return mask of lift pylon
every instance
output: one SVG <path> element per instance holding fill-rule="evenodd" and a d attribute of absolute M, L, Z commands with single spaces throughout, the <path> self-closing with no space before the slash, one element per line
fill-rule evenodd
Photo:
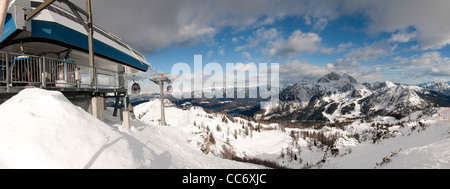
<path fill-rule="evenodd" d="M 170 79 L 168 74 L 153 74 L 150 80 L 156 84 L 160 86 L 160 90 L 161 108 L 161 126 L 167 126 L 165 118 L 165 113 L 164 106 L 165 108 L 164 101 L 164 85 L 165 83 L 170 84 L 173 82 Z"/>

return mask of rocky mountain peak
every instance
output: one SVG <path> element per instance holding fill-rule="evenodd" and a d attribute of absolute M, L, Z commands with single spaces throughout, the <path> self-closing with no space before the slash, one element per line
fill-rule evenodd
<path fill-rule="evenodd" d="M 328 83 L 332 81 L 337 81 L 341 79 L 342 77 L 342 76 L 335 72 L 330 72 L 332 73 L 327 74 L 318 80 L 318 83 Z"/>
<path fill-rule="evenodd" d="M 351 76 L 347 74 L 344 74 L 343 77 L 344 78 L 348 80 L 349 82 L 354 84 L 358 83 L 356 79 L 355 79 Z"/>
<path fill-rule="evenodd" d="M 330 72 L 332 73 L 327 74 L 318 80 L 317 83 L 328 83 L 340 81 L 353 84 L 357 84 L 358 82 L 351 76 L 345 73 L 346 74 L 341 75 L 335 72 Z"/>

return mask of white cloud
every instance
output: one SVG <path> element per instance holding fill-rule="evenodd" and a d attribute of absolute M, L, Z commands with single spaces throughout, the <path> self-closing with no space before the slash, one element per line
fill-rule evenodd
<path fill-rule="evenodd" d="M 246 41 L 247 41 L 247 43 L 243 45 L 236 47 L 235 51 L 241 51 L 241 50 L 257 48 L 262 48 L 262 47 L 272 43 L 275 41 L 279 40 L 281 36 L 281 33 L 275 28 L 265 29 L 267 28 L 260 28 L 253 33 L 253 35 L 248 37 Z"/>
<path fill-rule="evenodd" d="M 218 52 L 220 56 L 221 54 L 221 56 L 225 55 L 225 50 L 222 48 L 220 48 Z"/>
<path fill-rule="evenodd" d="M 380 57 L 382 57 L 390 54 L 388 50 L 374 43 L 374 44 L 360 48 L 356 48 L 349 51 L 346 55 L 346 56 L 355 58 L 356 60 L 361 61 L 359 60 L 368 61 L 372 61 L 377 59 Z"/>
<path fill-rule="evenodd" d="M 400 64 L 405 67 L 410 66 L 414 66 L 418 67 L 423 66 L 446 66 L 444 65 L 450 66 L 450 58 L 446 57 L 443 57 L 441 53 L 436 51 L 432 51 L 430 52 L 426 52 L 419 56 L 416 55 L 409 58 L 410 59 L 406 58 L 402 59 L 401 60 Z"/>
<path fill-rule="evenodd" d="M 252 58 L 251 54 L 245 51 L 241 53 L 249 60 L 253 59 Z"/>
<path fill-rule="evenodd" d="M 358 82 L 362 83 L 364 82 L 368 82 L 383 81 L 384 75 L 383 77 L 383 72 L 381 72 L 377 71 L 377 68 L 372 68 L 368 69 L 364 69 L 360 70 L 361 69 L 342 70 L 341 72 L 344 72 L 350 75 L 355 78 Z"/>
<path fill-rule="evenodd" d="M 328 55 L 336 53 L 338 51 L 336 49 L 332 47 L 330 48 L 322 47 L 320 50 L 321 53 L 324 54 L 328 54 Z"/>
<path fill-rule="evenodd" d="M 399 31 L 401 32 L 394 33 L 388 41 L 390 42 L 394 42 L 405 43 L 411 41 L 413 39 L 417 36 L 417 32 L 414 32 L 408 33 L 404 31 Z"/>
<path fill-rule="evenodd" d="M 211 58 L 214 53 L 214 51 L 210 50 L 209 50 L 207 54 L 207 58 Z"/>
<path fill-rule="evenodd" d="M 326 65 L 327 69 L 331 70 L 335 68 L 336 67 L 332 64 L 330 63 Z"/>
<path fill-rule="evenodd" d="M 440 70 L 436 68 L 432 68 L 431 72 L 432 70 L 432 73 L 439 73 L 440 71 Z"/>
<path fill-rule="evenodd" d="M 353 67 L 363 65 L 354 57 L 348 57 L 344 58 L 340 58 L 336 59 L 335 66 L 336 67 Z"/>
<path fill-rule="evenodd" d="M 97 0 L 92 2 L 93 4 L 94 23 L 122 38 L 133 46 L 150 53 L 171 45 L 185 46 L 192 45 L 197 43 L 210 41 L 212 37 L 226 27 L 241 28 L 251 28 L 256 25 L 262 26 L 272 24 L 277 20 L 289 16 L 302 15 L 306 9 L 303 8 L 304 2 L 287 0 L 286 1 L 258 0 L 219 0 L 215 1 L 205 0 L 184 1 L 182 0 L 135 0 L 131 1 L 113 0 Z M 81 7 L 85 7 L 85 0 L 73 0 L 73 2 Z"/>
<path fill-rule="evenodd" d="M 419 55 L 414 55 L 408 58 L 399 57 L 392 59 L 395 62 L 391 63 L 392 66 L 392 70 L 405 70 L 409 73 L 411 77 L 413 76 L 417 78 L 421 78 L 429 76 L 437 76 L 450 77 L 450 58 L 443 56 L 440 52 L 432 51 L 430 52 L 426 52 Z"/>
<path fill-rule="evenodd" d="M 186 1 L 162 0 L 135 0 L 131 1 L 113 0 L 93 0 L 94 22 L 100 26 L 118 35 L 131 44 L 149 52 L 175 44 L 182 46 L 193 44 L 204 41 L 208 41 L 225 27 L 246 28 L 251 28 L 255 26 L 266 26 L 289 16 L 299 16 L 304 18 L 306 24 L 311 25 L 317 30 L 321 30 L 326 27 L 328 23 L 342 16 L 360 14 L 369 18 L 366 29 L 367 33 L 394 32 L 402 31 L 413 26 L 417 32 L 415 37 L 403 36 L 399 33 L 394 34 L 390 40 L 400 42 L 414 39 L 419 41 L 423 50 L 438 49 L 450 44 L 450 24 L 448 24 L 450 1 L 440 0 L 425 1 L 421 0 L 382 0 L 378 1 L 362 0 L 357 1 L 349 0 L 344 1 L 326 0 L 317 1 L 305 0 L 284 0 L 280 1 L 264 0 L 217 0 L 213 1 L 205 0 Z M 85 6 L 85 0 L 72 0 L 81 7 Z"/>
<path fill-rule="evenodd" d="M 311 64 L 305 61 L 293 60 L 294 61 L 290 61 L 283 65 L 280 65 L 280 80 L 284 82 L 295 83 L 295 82 L 299 82 L 303 80 L 306 80 L 317 79 L 334 70 L 332 68 L 316 65 Z"/>
<path fill-rule="evenodd" d="M 435 68 L 432 69 L 432 73 L 429 75 L 436 76 L 442 76 L 447 78 L 447 82 L 448 81 L 448 77 L 450 77 L 450 67 L 446 67 L 442 68 L 439 68 L 441 69 Z"/>
<path fill-rule="evenodd" d="M 352 47 L 353 46 L 355 45 L 351 42 L 347 42 L 349 43 L 343 43 L 338 46 L 338 51 L 340 51 L 347 50 L 347 49 Z"/>
<path fill-rule="evenodd" d="M 352 2 L 357 5 L 352 5 L 352 7 L 361 9 L 364 14 L 369 15 L 370 21 L 368 24 L 367 32 L 371 33 L 386 32 L 393 32 L 406 29 L 413 26 L 417 32 L 416 38 L 420 43 L 423 50 L 436 49 L 442 48 L 450 43 L 450 26 L 448 20 L 450 16 L 450 11 L 447 10 L 450 5 L 450 1 L 438 0 L 425 1 L 417 0 L 399 0 L 395 1 L 385 0 L 375 2 L 365 1 Z M 400 38 L 396 39 L 406 41 L 407 38 Z M 400 35 L 396 37 L 408 37 Z"/>
<path fill-rule="evenodd" d="M 317 20 L 313 26 L 314 29 L 321 31 L 325 29 L 325 28 L 328 24 L 328 19 L 323 17 L 318 19 Z"/>
<path fill-rule="evenodd" d="M 295 30 L 290 36 L 287 40 L 279 40 L 273 43 L 273 45 L 269 52 L 268 57 L 274 56 L 281 57 L 292 57 L 297 56 L 305 52 L 312 53 L 319 50 L 322 39 L 318 34 L 314 33 L 304 33 L 300 30 Z"/>
<path fill-rule="evenodd" d="M 244 36 L 240 36 L 238 37 L 232 37 L 232 42 L 236 43 L 246 38 Z"/>
<path fill-rule="evenodd" d="M 374 61 L 381 57 L 384 57 L 389 56 L 393 54 L 393 50 L 395 46 L 396 45 L 392 46 L 388 44 L 384 41 L 379 41 L 363 47 L 358 47 L 347 50 L 349 51 L 343 55 L 345 57 L 341 58 L 338 58 L 336 61 L 335 66 L 340 67 L 347 67 L 358 66 L 362 65 L 362 62 L 365 62 Z M 346 44 L 341 47 L 347 47 L 352 46 L 352 44 Z"/>
<path fill-rule="evenodd" d="M 331 47 L 332 48 L 321 47 L 320 52 L 323 54 L 328 54 L 328 55 L 342 52 L 346 51 L 353 46 L 353 43 L 351 42 L 347 43 L 340 44 L 337 48 Z"/>

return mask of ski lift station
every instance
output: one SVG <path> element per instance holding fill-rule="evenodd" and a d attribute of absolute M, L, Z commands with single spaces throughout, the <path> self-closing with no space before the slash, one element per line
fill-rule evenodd
<path fill-rule="evenodd" d="M 92 24 L 92 14 L 90 0 L 86 0 L 86 7 L 79 7 L 67 0 L 0 0 L 0 16 L 3 27 L 0 42 L 0 104 L 27 87 L 36 87 L 48 90 L 60 91 L 73 103 L 83 108 L 101 120 L 104 120 L 104 98 L 116 98 L 116 112 L 120 98 L 126 113 L 128 103 L 123 104 L 123 98 L 126 102 L 128 83 L 127 76 L 152 69 L 151 65 L 142 54 L 123 42 L 116 36 Z M 64 3 L 68 8 L 63 8 Z"/>

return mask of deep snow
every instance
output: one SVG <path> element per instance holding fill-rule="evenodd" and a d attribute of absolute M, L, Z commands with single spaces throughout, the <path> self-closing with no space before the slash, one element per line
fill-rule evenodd
<path fill-rule="evenodd" d="M 122 129 L 119 118 L 113 117 L 110 109 L 106 111 L 106 123 L 99 121 L 80 108 L 73 105 L 59 92 L 47 91 L 39 89 L 26 89 L 0 106 L 0 168 L 115 168 L 175 168 L 179 169 L 188 168 L 261 168 L 254 165 L 241 163 L 203 154 L 197 149 L 186 143 L 178 127 L 162 127 L 155 124 L 146 124 L 136 121 L 132 121 L 132 130 Z"/>

